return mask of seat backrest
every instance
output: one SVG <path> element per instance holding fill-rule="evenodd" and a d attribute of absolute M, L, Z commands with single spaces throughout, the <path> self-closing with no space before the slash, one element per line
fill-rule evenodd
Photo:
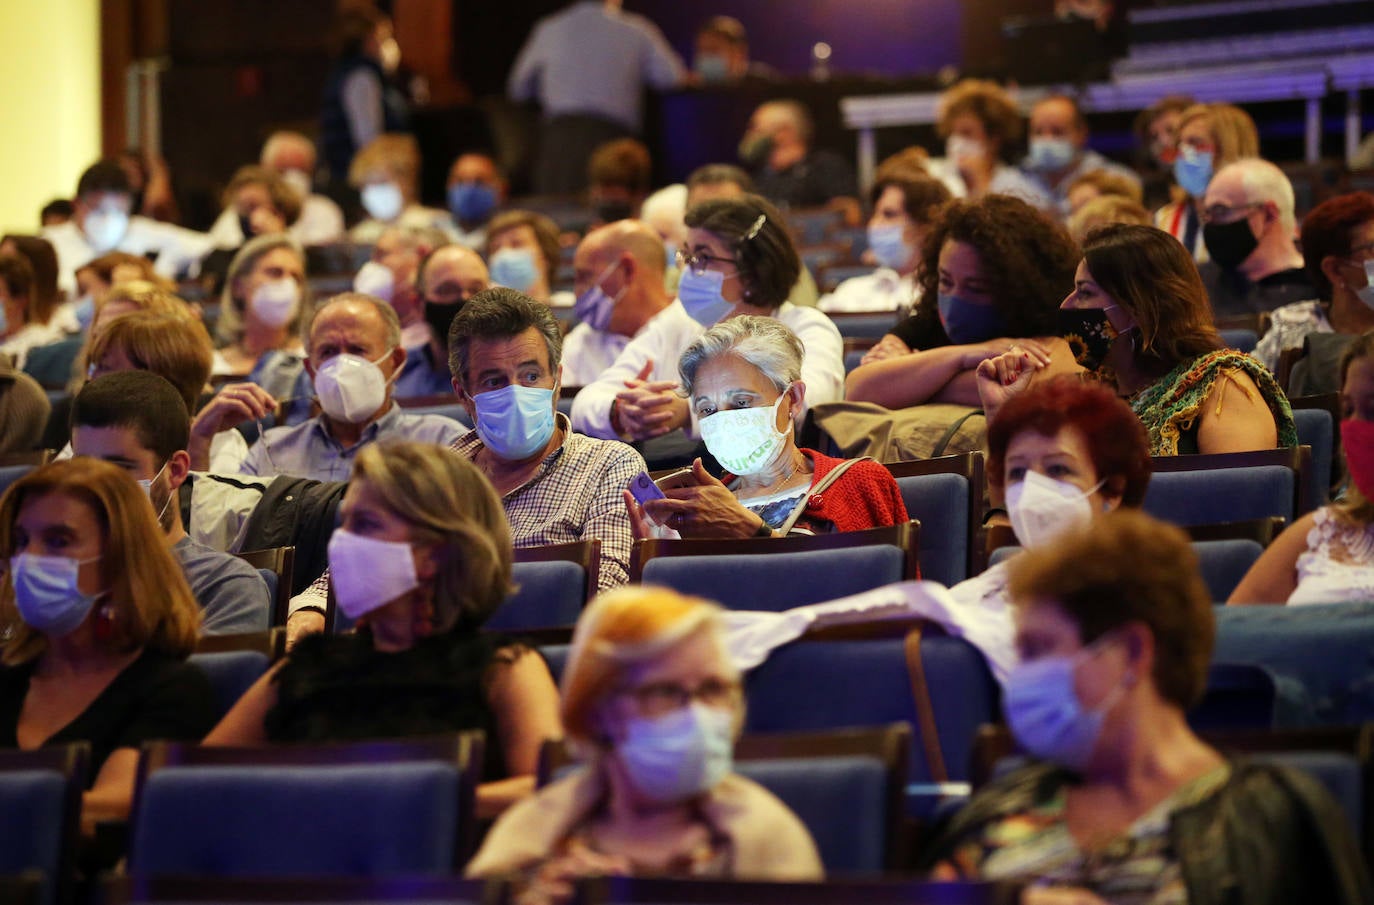
<path fill-rule="evenodd" d="M 1159 519 L 1183 526 L 1278 516 L 1290 520 L 1294 520 L 1296 477 L 1292 470 L 1277 464 L 1230 469 L 1159 472 L 1152 474 L 1142 507 L 1145 512 Z"/>
<path fill-rule="evenodd" d="M 876 878 L 830 879 L 819 882 L 777 882 L 734 880 L 693 880 L 612 876 L 583 881 L 579 886 L 583 901 L 600 905 L 800 905 L 1002 905 L 1012 905 L 1020 900 L 1021 886 L 1014 884 L 975 882 L 936 882 L 893 877 Z"/>
<path fill-rule="evenodd" d="M 271 626 L 285 626 L 294 580 L 295 546 L 282 546 L 273 548 L 241 552 L 235 554 L 258 570 L 268 585 L 273 606 Z"/>
<path fill-rule="evenodd" d="M 23 370 L 45 389 L 57 389 L 65 387 L 71 380 L 74 363 L 85 342 L 84 336 L 76 336 L 30 349 L 26 356 Z"/>
<path fill-rule="evenodd" d="M 843 338 L 879 339 L 893 329 L 897 322 L 897 315 L 895 311 L 883 311 L 879 312 L 858 312 L 852 313 L 836 312 L 828 314 Z"/>
<path fill-rule="evenodd" d="M 1218 330 L 1227 348 L 1234 349 L 1241 352 L 1248 353 L 1252 352 L 1257 344 L 1259 338 L 1254 329 L 1244 328 L 1231 328 Z"/>
<path fill-rule="evenodd" d="M 12 466 L 0 466 L 0 495 L 14 483 L 34 469 L 33 465 L 14 465 Z"/>
<path fill-rule="evenodd" d="M 1210 666 L 1204 696 L 1188 713 L 1189 724 L 1197 731 L 1217 731 L 1267 729 L 1274 727 L 1277 713 L 1278 693 L 1276 678 L 1270 671 L 1256 664 L 1215 662 Z"/>
<path fill-rule="evenodd" d="M 1193 549 L 1198 558 L 1201 574 L 1215 602 L 1225 602 L 1253 564 L 1264 553 L 1264 546 L 1251 539 L 1192 541 Z"/>
<path fill-rule="evenodd" d="M 191 654 L 189 662 L 201 669 L 208 677 L 215 695 L 218 718 L 222 718 L 242 696 L 268 669 L 271 661 L 268 655 L 256 650 L 240 650 Z"/>
<path fill-rule="evenodd" d="M 494 630 L 510 631 L 572 625 L 576 622 L 586 601 L 586 574 L 580 565 L 567 561 L 513 563 L 512 578 L 517 587 L 488 620 L 484 627 Z"/>
<path fill-rule="evenodd" d="M 89 764 L 89 746 L 82 744 L 27 751 L 0 751 L 0 848 L 0 875 L 12 876 L 31 873 L 39 879 L 37 905 L 58 905 L 69 901 L 73 893 L 72 882 L 76 869 L 76 848 L 79 838 L 79 817 Z"/>
<path fill-rule="evenodd" d="M 454 863 L 463 816 L 459 812 L 459 770 L 452 764 L 427 762 L 335 765 L 245 766 L 176 766 L 159 769 L 148 776 L 132 826 L 131 872 L 135 874 L 170 874 L 259 876 L 359 875 L 447 873 L 461 865 Z"/>
<path fill-rule="evenodd" d="M 1330 495 L 1336 447 L 1335 422 L 1330 411 L 1322 407 L 1296 407 L 1292 410 L 1299 443 L 1311 447 L 1312 457 L 1309 479 L 1309 492 L 1319 504 L 1323 503 Z"/>
<path fill-rule="evenodd" d="M 950 586 L 968 578 L 969 540 L 969 482 L 964 476 L 950 473 L 900 476 L 896 478 L 909 517 L 920 521 L 922 526 L 922 542 L 919 556 L 922 578 Z"/>
<path fill-rule="evenodd" d="M 447 905 L 494 905 L 504 901 L 504 882 L 500 880 L 479 880 L 448 876 L 370 877 L 251 878 L 231 877 L 141 876 L 137 878 L 106 878 L 107 901 L 113 903 L 229 903 L 260 903 L 307 902 L 313 905 L 353 905 L 388 902 L 406 905 L 443 902 Z"/>

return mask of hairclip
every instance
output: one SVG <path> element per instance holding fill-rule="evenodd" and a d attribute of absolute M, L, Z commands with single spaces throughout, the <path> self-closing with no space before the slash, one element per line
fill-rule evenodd
<path fill-rule="evenodd" d="M 754 239 L 758 234 L 763 226 L 767 221 L 766 214 L 760 214 L 754 222 L 744 237 L 744 241 L 748 241 Z"/>

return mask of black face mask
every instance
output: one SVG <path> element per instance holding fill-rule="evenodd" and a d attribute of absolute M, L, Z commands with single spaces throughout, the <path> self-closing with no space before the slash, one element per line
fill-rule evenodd
<path fill-rule="evenodd" d="M 1210 256 L 1224 270 L 1234 270 L 1255 251 L 1259 242 L 1250 227 L 1248 217 L 1243 217 L 1231 223 L 1222 224 L 1208 223 L 1203 226 L 1203 240 Z"/>
<path fill-rule="evenodd" d="M 239 223 L 244 240 L 244 242 L 254 237 L 254 233 L 252 229 L 250 216 L 241 214 L 238 218 Z"/>
<path fill-rule="evenodd" d="M 603 200 L 597 202 L 595 206 L 596 215 L 601 222 L 610 223 L 622 220 L 634 218 L 634 207 L 629 201 L 621 200 Z"/>
<path fill-rule="evenodd" d="M 1118 336 L 1118 332 L 1111 323 L 1104 309 L 1062 309 L 1058 311 L 1060 333 L 1073 351 L 1077 364 L 1090 371 L 1095 371 L 1103 364 L 1113 343 Z"/>
<path fill-rule="evenodd" d="M 446 304 L 435 303 L 426 300 L 423 309 L 423 317 L 430 327 L 434 336 L 446 350 L 448 346 L 449 331 L 452 323 L 463 306 L 462 302 Z"/>

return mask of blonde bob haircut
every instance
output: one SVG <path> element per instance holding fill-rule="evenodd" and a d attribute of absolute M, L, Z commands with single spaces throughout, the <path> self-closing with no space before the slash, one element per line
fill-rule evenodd
<path fill-rule="evenodd" d="M 0 499 L 0 553 L 7 561 L 16 551 L 15 525 L 20 512 L 29 501 L 57 493 L 89 506 L 102 530 L 101 580 L 108 593 L 96 605 L 113 607 L 109 635 L 100 641 L 112 651 L 127 652 L 145 647 L 177 658 L 190 654 L 196 644 L 201 614 L 179 564 L 172 555 L 148 497 L 124 469 L 102 460 L 79 457 L 46 465 L 19 479 Z M 9 667 L 33 661 L 47 650 L 47 638 L 22 620 L 15 605 L 12 583 L 6 580 L 0 587 L 0 662 Z"/>
<path fill-rule="evenodd" d="M 505 511 L 492 485 L 466 457 L 450 449 L 422 442 L 397 441 L 371 444 L 358 454 L 352 473 L 352 481 L 364 481 L 388 509 L 411 528 L 412 542 L 437 546 L 439 569 L 433 588 L 435 631 L 476 630 L 486 621 L 512 590 L 512 544 Z"/>
<path fill-rule="evenodd" d="M 348 171 L 348 182 L 352 187 L 361 188 L 374 173 L 381 171 L 396 182 L 407 202 L 415 197 L 421 164 L 421 156 L 418 143 L 413 136 L 395 133 L 387 133 L 378 136 L 358 151 L 351 162 Z"/>
<path fill-rule="evenodd" d="M 186 315 L 174 315 L 148 310 L 130 313 L 115 318 L 90 340 L 88 352 L 89 363 L 98 365 L 114 352 L 120 352 L 135 368 L 157 374 L 172 384 L 186 404 L 189 413 L 194 414 L 211 374 L 213 359 L 213 349 L 209 335 L 201 323 Z"/>
<path fill-rule="evenodd" d="M 1180 118 L 1178 128 L 1180 132 L 1187 124 L 1197 119 L 1205 119 L 1216 148 L 1213 161 L 1213 173 L 1240 158 L 1259 157 L 1259 144 L 1258 131 L 1252 118 L 1246 111 L 1233 105 L 1221 103 L 1195 104 L 1184 110 Z"/>
<path fill-rule="evenodd" d="M 630 668 L 649 663 L 697 632 L 708 631 L 720 641 L 724 662 L 731 664 L 724 652 L 724 633 L 719 606 L 704 599 L 683 595 L 666 587 L 641 586 L 620 588 L 600 595 L 591 602 L 576 625 L 561 686 L 563 726 L 567 735 L 574 741 L 595 747 L 601 744 L 595 711 L 621 686 Z"/>
<path fill-rule="evenodd" d="M 233 257 L 227 271 L 221 295 L 220 315 L 216 324 L 215 336 L 222 344 L 229 345 L 238 342 L 244 334 L 244 314 L 248 300 L 244 294 L 246 280 L 264 256 L 283 247 L 295 255 L 305 270 L 306 258 L 303 248 L 286 234 L 265 234 L 248 240 Z M 288 333 L 293 336 L 298 332 L 303 314 L 311 309 L 314 300 L 308 278 L 300 287 L 301 297 L 296 316 L 288 326 Z"/>

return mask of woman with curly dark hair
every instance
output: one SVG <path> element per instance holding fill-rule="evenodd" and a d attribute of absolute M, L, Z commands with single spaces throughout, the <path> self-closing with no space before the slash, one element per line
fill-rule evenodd
<path fill-rule="evenodd" d="M 983 360 L 1016 349 L 1025 350 L 1040 364 L 1050 363 L 1046 345 L 1034 338 L 1055 336 L 1057 305 L 1071 287 L 1078 250 L 1062 226 L 1024 201 L 1010 196 L 992 195 L 978 201 L 955 201 L 934 223 L 924 246 L 918 273 L 920 300 L 913 315 L 898 325 L 846 379 L 846 398 L 899 408 L 933 402 L 979 405 L 974 371 Z"/>

